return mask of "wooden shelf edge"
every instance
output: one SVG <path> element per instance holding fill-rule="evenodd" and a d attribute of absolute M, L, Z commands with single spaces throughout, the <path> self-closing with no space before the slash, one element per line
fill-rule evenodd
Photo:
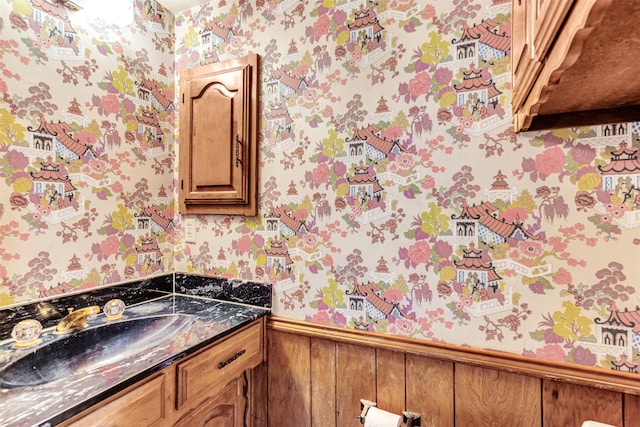
<path fill-rule="evenodd" d="M 551 380 L 556 380 L 630 394 L 640 395 L 640 375 L 605 370 L 605 369 L 566 364 L 501 352 L 401 337 L 315 324 L 309 322 L 275 316 L 267 318 L 267 330 L 294 334 L 344 343 L 410 353 L 454 363 L 461 363 L 515 373 Z"/>

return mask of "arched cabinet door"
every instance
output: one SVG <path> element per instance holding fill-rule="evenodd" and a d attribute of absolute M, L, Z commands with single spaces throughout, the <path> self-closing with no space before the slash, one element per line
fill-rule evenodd
<path fill-rule="evenodd" d="M 180 81 L 179 178 L 179 209 L 181 214 L 224 214 L 257 215 L 257 176 L 258 86 L 259 58 L 256 53 L 246 56 L 182 71 Z"/>

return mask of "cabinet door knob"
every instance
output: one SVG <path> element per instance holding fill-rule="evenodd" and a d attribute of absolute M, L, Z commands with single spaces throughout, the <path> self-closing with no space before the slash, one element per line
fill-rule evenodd
<path fill-rule="evenodd" d="M 242 143 L 238 134 L 236 135 L 235 144 L 235 166 L 238 167 L 242 164 L 242 161 L 240 157 L 240 149 L 242 145 Z"/>

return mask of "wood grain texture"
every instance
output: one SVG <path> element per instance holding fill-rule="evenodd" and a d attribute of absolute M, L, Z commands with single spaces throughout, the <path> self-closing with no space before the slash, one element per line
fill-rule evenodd
<path fill-rule="evenodd" d="M 336 382 L 337 416 L 336 426 L 345 427 L 362 426 L 356 417 L 360 415 L 360 399 L 376 401 L 376 366 L 375 349 L 342 343 L 338 343 L 336 350 Z"/>
<path fill-rule="evenodd" d="M 307 426 L 311 417 L 310 339 L 306 337 L 291 334 L 274 332 L 268 335 L 268 412 L 269 426 Z"/>
<path fill-rule="evenodd" d="M 624 395 L 624 427 L 640 427 L 640 396 L 632 395 Z"/>
<path fill-rule="evenodd" d="M 251 417 L 251 421 L 249 422 L 249 426 L 254 427 L 266 427 L 268 421 L 267 398 L 268 394 L 267 375 L 267 363 L 262 363 L 252 370 L 247 372 L 248 377 L 249 393 L 249 404 L 248 413 Z"/>
<path fill-rule="evenodd" d="M 530 427 L 541 427 L 540 379 L 507 372 L 460 364 L 456 364 L 454 381 L 455 387 L 455 427 L 500 427 L 507 426 Z"/>
<path fill-rule="evenodd" d="M 615 392 L 600 389 L 590 388 L 578 385 L 549 380 L 544 380 L 542 398 L 543 406 L 543 418 L 545 427 L 580 427 L 583 422 L 587 420 L 596 421 L 617 426 L 623 426 L 622 416 L 623 412 L 622 399 L 622 394 Z"/>
<path fill-rule="evenodd" d="M 640 427 L 640 399 L 631 378 L 638 382 L 637 375 L 553 364 L 538 360 L 524 362 L 520 356 L 428 343 L 418 343 L 399 337 L 386 337 L 294 321 L 274 322 L 272 318 L 268 323 L 269 349 L 269 427 L 293 426 L 362 427 L 356 418 L 360 413 L 360 398 L 376 401 L 383 410 L 394 406 L 404 377 L 405 409 L 422 414 L 422 427 L 482 427 L 579 426 L 585 420 L 590 419 L 621 427 Z M 604 389 L 618 387 L 635 393 L 623 396 L 620 391 Z M 585 371 L 588 375 L 585 380 L 581 375 Z M 400 361 L 404 356 L 404 366 Z"/>
<path fill-rule="evenodd" d="M 406 385 L 406 410 L 420 414 L 423 427 L 454 427 L 454 366 L 453 362 L 442 361 L 412 354 L 407 354 L 405 371 Z"/>
<path fill-rule="evenodd" d="M 312 406 L 311 427 L 317 427 L 332 426 L 336 425 L 336 344 L 330 340 L 311 339 L 311 392 Z"/>
<path fill-rule="evenodd" d="M 378 349 L 376 352 L 376 369 L 377 407 L 386 411 L 399 414 L 405 409 L 405 355 L 401 352 Z"/>

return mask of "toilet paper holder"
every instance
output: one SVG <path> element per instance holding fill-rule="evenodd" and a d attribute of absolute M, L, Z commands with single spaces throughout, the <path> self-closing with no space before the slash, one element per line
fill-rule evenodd
<path fill-rule="evenodd" d="M 420 415 L 416 413 L 408 411 L 404 411 L 402 412 L 404 427 L 421 427 L 420 419 Z M 357 417 L 363 425 L 365 423 L 366 415 L 368 411 L 371 407 L 377 407 L 377 403 L 366 399 L 360 399 L 360 404 L 361 414 Z"/>

